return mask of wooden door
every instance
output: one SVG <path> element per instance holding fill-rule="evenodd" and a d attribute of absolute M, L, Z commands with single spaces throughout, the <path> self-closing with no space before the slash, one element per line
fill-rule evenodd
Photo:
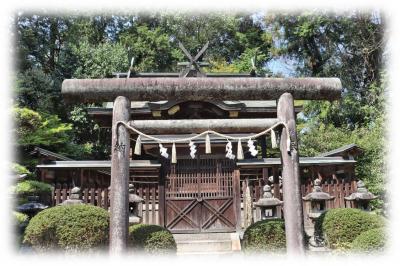
<path fill-rule="evenodd" d="M 166 176 L 165 194 L 166 198 L 165 213 L 166 220 L 165 224 L 166 228 L 175 233 L 224 232 L 235 231 L 236 226 L 235 203 L 233 189 L 233 168 L 234 164 L 231 160 L 223 159 L 200 158 L 196 159 L 188 159 L 178 160 L 177 165 L 172 165 Z"/>

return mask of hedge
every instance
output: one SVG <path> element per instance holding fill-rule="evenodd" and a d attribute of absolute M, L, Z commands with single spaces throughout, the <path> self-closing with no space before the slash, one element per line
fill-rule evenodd
<path fill-rule="evenodd" d="M 129 237 L 128 246 L 132 249 L 154 254 L 168 254 L 176 252 L 176 243 L 174 239 L 172 234 L 166 229 L 160 226 L 156 225 L 137 224 L 129 227 Z"/>
<path fill-rule="evenodd" d="M 324 239 L 327 246 L 331 248 L 336 248 L 349 249 L 354 239 L 362 233 L 371 229 L 382 227 L 384 224 L 383 218 L 375 214 L 352 208 L 339 208 L 335 209 L 331 209 L 323 213 L 317 220 L 315 224 L 315 233 L 317 237 Z"/>
<path fill-rule="evenodd" d="M 23 180 L 25 181 L 18 182 L 14 188 L 14 193 L 15 193 L 18 200 L 18 205 L 28 202 L 27 197 L 27 196 L 36 195 L 40 197 L 41 202 L 49 206 L 50 202 L 48 202 L 51 198 L 52 186 L 46 183 L 34 180 Z"/>
<path fill-rule="evenodd" d="M 352 250 L 362 252 L 373 252 L 382 251 L 385 247 L 387 239 L 387 235 L 384 228 L 375 228 L 362 233 L 357 237 L 356 237 L 351 246 Z"/>
<path fill-rule="evenodd" d="M 245 231 L 243 237 L 243 243 L 242 247 L 245 252 L 280 252 L 285 251 L 286 247 L 286 241 L 284 221 L 283 219 L 273 219 L 271 220 L 265 220 L 257 222 L 248 227 Z"/>
<path fill-rule="evenodd" d="M 50 250 L 61 251 L 86 251 L 90 250 L 101 249 L 108 245 L 109 225 L 109 215 L 107 211 L 101 208 L 91 205 L 83 204 L 79 205 L 58 206 L 47 209 L 40 212 L 31 219 L 25 231 L 24 243 L 32 246 L 34 250 L 41 252 Z"/>
<path fill-rule="evenodd" d="M 29 216 L 21 212 L 13 211 L 13 223 L 16 235 L 16 239 L 18 244 L 22 243 L 23 237 L 24 232 L 29 220 Z"/>

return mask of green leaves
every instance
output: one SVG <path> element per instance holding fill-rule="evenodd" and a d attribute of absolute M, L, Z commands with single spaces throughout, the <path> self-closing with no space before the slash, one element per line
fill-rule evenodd
<path fill-rule="evenodd" d="M 55 251 L 79 252 L 93 250 L 99 248 L 103 248 L 108 245 L 109 215 L 107 211 L 101 208 L 85 204 L 79 205 L 57 206 L 40 212 L 32 218 L 25 232 L 24 242 L 32 245 L 33 249 L 38 252 Z"/>
<path fill-rule="evenodd" d="M 360 234 L 357 238 L 355 238 L 351 245 L 351 249 L 355 251 L 362 252 L 369 252 L 367 253 L 383 251 L 386 246 L 387 246 L 388 234 L 385 229 L 386 228 L 376 228 L 364 232 Z"/>
<path fill-rule="evenodd" d="M 48 193 L 50 194 L 52 190 L 52 186 L 46 183 L 41 182 L 33 180 L 26 180 L 24 181 L 18 182 L 15 188 L 15 192 L 16 194 L 27 195 L 33 195 L 37 194 Z"/>
<path fill-rule="evenodd" d="M 72 124 L 62 123 L 60 119 L 55 115 L 40 114 L 27 108 L 13 107 L 13 113 L 15 124 L 15 129 L 17 144 L 23 146 L 48 146 L 65 143 L 68 141 L 69 137 L 67 133 L 72 129 Z"/>
<path fill-rule="evenodd" d="M 328 246 L 332 248 L 342 248 L 349 249 L 353 240 L 362 233 L 371 229 L 384 227 L 384 219 L 376 214 L 366 212 L 358 209 L 344 208 L 340 208 L 338 209 L 331 209 L 329 210 L 318 218 L 315 224 L 316 228 L 315 229 L 318 234 L 325 235 Z"/>
<path fill-rule="evenodd" d="M 73 74 L 75 78 L 101 78 L 110 77 L 113 72 L 128 72 L 129 63 L 127 50 L 119 43 L 114 44 L 107 42 L 101 43 L 96 46 L 89 44 L 86 40 L 73 47 L 72 52 L 78 59 L 78 66 Z"/>
<path fill-rule="evenodd" d="M 183 59 L 183 54 L 177 50 L 177 47 L 173 47 L 169 37 L 161 28 L 149 29 L 146 25 L 141 25 L 137 27 L 133 27 L 127 31 L 120 34 L 120 41 L 121 43 L 129 53 L 129 58 L 134 57 L 135 59 L 134 70 L 138 72 L 165 71 L 170 71 L 175 68 L 179 59 Z"/>
<path fill-rule="evenodd" d="M 176 252 L 176 243 L 171 233 L 163 227 L 156 225 L 136 224 L 129 227 L 129 233 L 128 246 L 136 251 L 144 251 L 148 253 L 157 254 L 167 254 Z"/>
<path fill-rule="evenodd" d="M 266 220 L 257 222 L 248 227 L 244 233 L 243 238 L 243 248 L 245 252 L 258 252 L 262 253 L 267 252 L 281 252 L 285 250 L 286 246 L 285 227 L 283 219 L 274 219 L 272 220 Z"/>

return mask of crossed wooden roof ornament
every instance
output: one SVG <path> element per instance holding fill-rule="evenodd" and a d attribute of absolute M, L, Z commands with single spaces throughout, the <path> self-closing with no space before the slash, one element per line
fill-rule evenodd
<path fill-rule="evenodd" d="M 178 63 L 178 66 L 185 66 L 185 68 L 181 71 L 180 76 L 181 77 L 205 77 L 206 75 L 201 69 L 201 67 L 208 66 L 209 66 L 209 64 L 205 62 L 198 62 L 199 59 L 204 53 L 207 49 L 209 44 L 209 42 L 206 43 L 201 50 L 197 53 L 195 57 L 192 57 L 192 56 L 183 45 L 180 41 L 179 46 L 189 60 L 189 62 L 182 62 Z"/>

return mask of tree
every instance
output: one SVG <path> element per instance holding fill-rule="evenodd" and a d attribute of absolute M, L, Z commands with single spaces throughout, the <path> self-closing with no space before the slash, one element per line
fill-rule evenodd
<path fill-rule="evenodd" d="M 45 74 L 40 68 L 35 67 L 18 73 L 15 82 L 15 89 L 14 87 L 16 104 L 41 112 L 63 114 L 63 110 L 65 107 L 63 104 L 60 92 L 60 82 L 49 74 Z"/>
<path fill-rule="evenodd" d="M 176 65 L 179 60 L 182 60 L 182 54 L 177 47 L 173 47 L 170 37 L 160 28 L 151 29 L 146 25 L 141 25 L 136 27 L 132 27 L 120 34 L 119 38 L 121 43 L 129 53 L 130 58 L 134 57 L 135 63 L 135 71 L 140 72 L 163 71 L 167 72 L 176 69 Z"/>
<path fill-rule="evenodd" d="M 315 122 L 332 123 L 338 127 L 343 126 L 353 128 L 373 122 L 376 117 L 373 113 L 377 114 L 383 111 L 383 106 L 379 105 L 372 111 L 366 107 L 374 104 L 374 100 L 379 96 L 374 88 L 381 88 L 382 77 L 383 51 L 385 43 L 384 36 L 384 26 L 381 14 L 374 12 L 366 13 L 356 12 L 340 15 L 323 13 L 317 14 L 308 12 L 297 14 L 287 14 L 271 15 L 267 17 L 267 23 L 270 23 L 278 46 L 275 50 L 278 56 L 294 59 L 298 61 L 297 74 L 301 76 L 339 77 L 343 83 L 344 91 L 341 100 L 333 103 L 325 102 L 307 102 L 305 108 L 305 115 L 309 118 L 313 118 Z"/>
<path fill-rule="evenodd" d="M 308 13 L 271 15 L 267 17 L 267 21 L 271 26 L 275 41 L 279 45 L 274 49 L 277 57 L 289 58 L 298 62 L 297 76 L 337 77 L 341 79 L 344 89 L 341 99 L 335 102 L 313 101 L 305 102 L 303 115 L 300 119 L 299 136 L 300 152 L 302 156 L 313 156 L 339 147 L 346 144 L 355 143 L 363 149 L 363 153 L 358 159 L 356 166 L 356 177 L 365 181 L 368 187 L 372 192 L 383 196 L 385 192 L 385 125 L 385 73 L 382 68 L 384 58 L 383 54 L 385 43 L 384 36 L 385 32 L 382 17 L 378 12 L 354 12 L 341 15 L 322 13 Z M 383 202 L 379 202 L 375 207 L 381 207 Z"/>
<path fill-rule="evenodd" d="M 13 112 L 15 124 L 15 132 L 17 144 L 24 147 L 40 145 L 43 146 L 48 147 L 59 144 L 63 144 L 67 142 L 69 137 L 67 133 L 72 128 L 70 124 L 62 123 L 56 115 L 42 115 L 34 111 L 27 108 L 14 107 Z"/>
<path fill-rule="evenodd" d="M 98 78 L 111 77 L 113 72 L 123 71 L 124 72 L 128 70 L 128 57 L 127 50 L 120 44 L 115 44 L 108 42 L 101 43 L 95 46 L 90 44 L 85 40 L 72 48 L 73 53 L 77 58 L 77 67 L 73 75 L 74 78 Z"/>

